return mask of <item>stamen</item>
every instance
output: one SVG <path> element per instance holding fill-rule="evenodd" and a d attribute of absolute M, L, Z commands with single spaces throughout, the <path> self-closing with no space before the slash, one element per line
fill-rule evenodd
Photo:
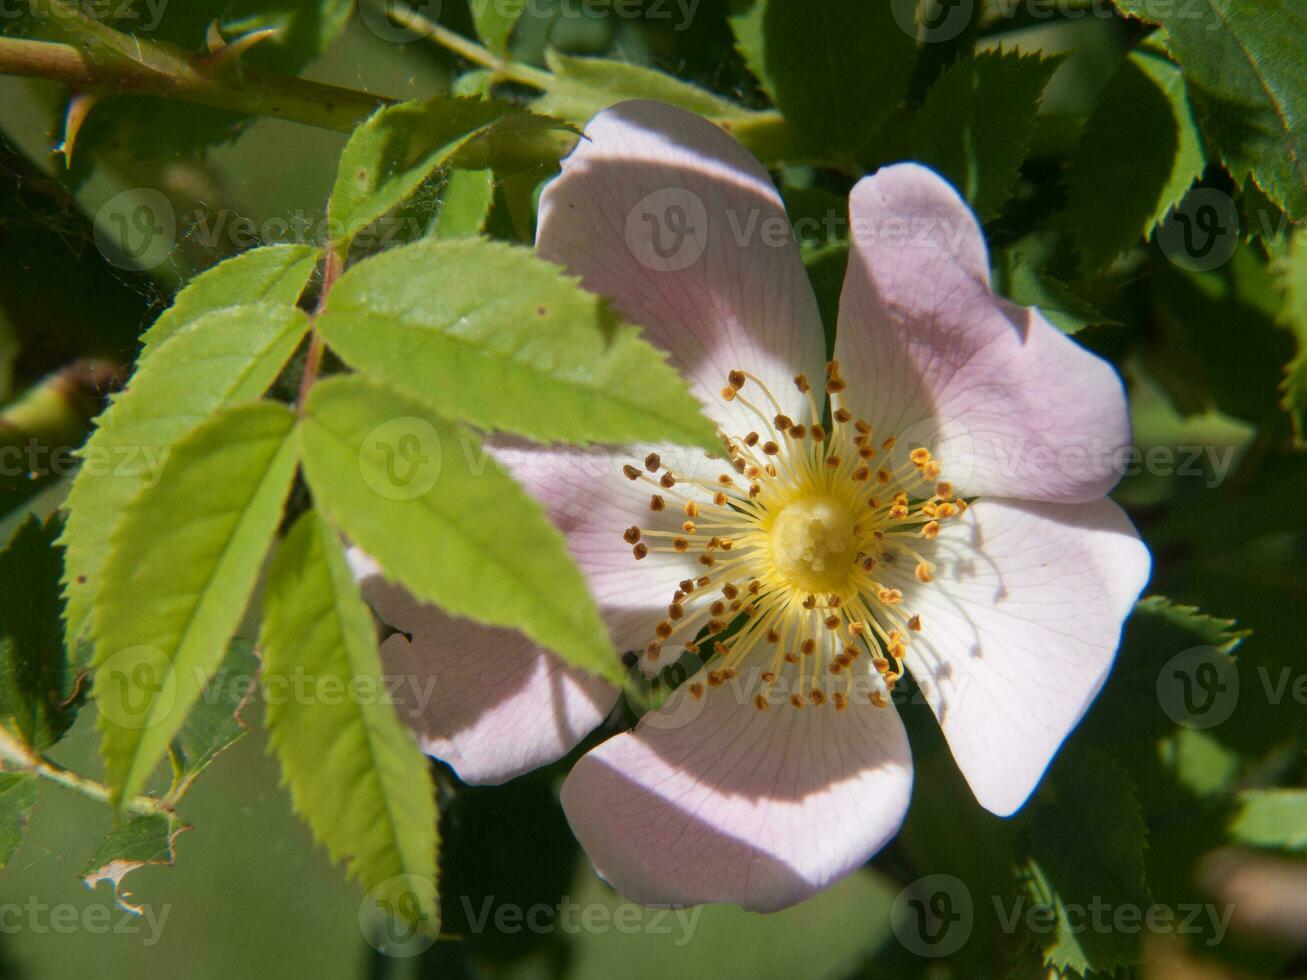
<path fill-rule="evenodd" d="M 654 486 L 649 512 L 665 513 L 670 495 L 679 507 L 675 519 L 649 527 L 630 525 L 621 535 L 637 561 L 657 552 L 668 560 L 693 562 L 701 573 L 681 580 L 644 653 L 650 662 L 657 661 L 666 642 L 679 635 L 682 649 L 706 658 L 705 680 L 688 685 L 693 699 L 737 676 L 747 662 L 763 659 L 749 676 L 763 689 L 750 692 L 758 711 L 770 709 L 769 691 L 784 680 L 790 690 L 782 704 L 845 709 L 863 679 L 876 683 L 866 700 L 876 706 L 888 705 L 887 693 L 902 676 L 907 637 L 922 630 L 920 615 L 910 610 L 917 590 L 933 583 L 937 566 L 915 549 L 938 538 L 943 523 L 964 513 L 968 504 L 940 474 L 942 465 L 926 447 L 915 447 L 901 466 L 888 455 L 898 443 L 893 436 L 874 442 L 872 426 L 845 407 L 848 386 L 835 361 L 827 364 L 824 391 L 830 399 L 831 429 L 824 426 L 813 386 L 804 374 L 793 379 L 808 414 L 797 418 L 756 375 L 742 370 L 730 371 L 721 397 L 746 407 L 759 418 L 759 428 L 736 435 L 720 432 L 726 456 L 715 456 L 721 471 L 693 477 L 667 468 L 656 451 L 644 456 L 643 466 L 623 465 L 623 476 Z M 895 571 L 901 561 L 914 572 L 903 586 Z M 769 416 L 741 393 L 747 386 L 750 396 L 775 410 Z M 738 628 L 728 645 L 719 638 L 737 623 Z"/>

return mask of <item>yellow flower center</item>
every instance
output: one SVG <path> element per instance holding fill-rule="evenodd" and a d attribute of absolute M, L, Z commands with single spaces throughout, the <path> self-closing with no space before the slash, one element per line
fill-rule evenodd
<path fill-rule="evenodd" d="M 789 587 L 808 593 L 843 593 L 849 591 L 858 545 L 856 522 L 848 505 L 824 492 L 800 497 L 783 505 L 766 531 L 769 536 L 771 556 L 777 572 Z"/>
<path fill-rule="evenodd" d="M 628 478 L 653 485 L 651 527 L 627 527 L 624 536 L 638 561 L 655 552 L 694 555 L 699 572 L 681 581 L 643 656 L 652 665 L 672 642 L 705 659 L 707 685 L 720 686 L 748 669 L 747 691 L 759 711 L 781 702 L 797 707 L 828 704 L 841 711 L 855 700 L 883 707 L 901 675 L 910 635 L 922 629 L 921 618 L 903 609 L 904 595 L 885 569 L 912 568 L 916 583 L 931 583 L 935 568 L 915 547 L 939 535 L 941 523 L 966 511 L 967 505 L 940 476 L 941 466 L 926 447 L 899 447 L 896 437 L 880 438 L 864 420 L 854 418 L 844 405 L 845 383 L 834 361 L 827 366 L 826 392 L 831 398 L 829 431 L 805 376 L 794 378 L 808 405 L 807 424 L 792 421 L 759 378 L 733 370 L 722 399 L 740 404 L 759 419 L 760 428 L 741 434 L 720 433 L 730 466 L 713 480 L 676 473 L 655 454 L 623 469 Z M 691 697 L 702 698 L 705 686 L 696 680 L 688 685 Z M 773 414 L 749 398 L 756 387 Z"/>

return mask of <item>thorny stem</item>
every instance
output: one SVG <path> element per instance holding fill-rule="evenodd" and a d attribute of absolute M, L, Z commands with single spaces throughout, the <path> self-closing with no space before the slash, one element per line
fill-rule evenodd
<path fill-rule="evenodd" d="M 139 41 L 143 53 L 157 57 L 100 59 L 70 44 L 0 37 L 0 74 L 40 78 L 62 83 L 77 93 L 136 94 L 164 97 L 256 115 L 263 115 L 348 133 L 376 109 L 394 101 L 388 98 L 308 80 L 265 74 L 241 65 L 239 71 L 206 72 L 203 59 L 179 56 L 151 42 Z"/>
<path fill-rule="evenodd" d="M 0 727 L 0 759 L 11 767 L 27 771 L 38 777 L 55 783 L 89 798 L 111 804 L 113 798 L 110 788 L 103 784 L 57 765 L 24 746 L 7 731 Z M 147 796 L 139 796 L 123 802 L 122 809 L 133 813 L 145 815 L 173 813 L 169 801 Z"/>
<path fill-rule="evenodd" d="M 134 94 L 166 98 L 281 119 L 348 133 L 378 108 L 397 101 L 387 97 L 308 80 L 262 73 L 223 57 L 223 50 L 210 55 L 188 55 L 171 47 L 116 32 L 100 24 L 86 23 L 73 12 L 66 16 L 86 34 L 85 46 L 0 36 L 0 74 L 39 78 L 60 83 L 79 96 Z M 490 70 L 495 77 L 545 91 L 555 78 L 547 71 L 499 57 L 483 46 L 402 5 L 382 5 L 379 0 L 363 0 L 385 11 L 396 23 L 425 36 L 463 59 Z M 718 122 L 763 160 L 784 160 L 845 169 L 848 161 L 808 160 L 777 111 L 745 112 Z M 228 49 L 241 45 L 239 38 Z"/>

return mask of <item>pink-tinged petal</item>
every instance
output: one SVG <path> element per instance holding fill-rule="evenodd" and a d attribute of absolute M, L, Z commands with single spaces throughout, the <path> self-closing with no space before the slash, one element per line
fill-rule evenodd
<path fill-rule="evenodd" d="M 692 555 L 656 550 L 669 548 L 671 539 L 650 537 L 642 542 L 650 551 L 642 560 L 635 559 L 632 545 L 622 536 L 629 527 L 676 532 L 686 519 L 675 490 L 648 483 L 660 479 L 644 465 L 650 446 L 624 450 L 545 448 L 501 441 L 491 448 L 495 456 L 542 506 L 564 536 L 570 553 L 585 577 L 618 653 L 644 649 L 655 637 L 655 628 L 666 616 L 681 581 L 695 577 L 705 571 Z M 705 463 L 703 451 L 673 447 L 659 447 L 659 462 L 675 467 L 678 472 Z M 629 480 L 622 470 L 628 465 L 638 468 L 646 479 Z M 651 511 L 651 498 L 656 493 L 666 502 L 665 511 Z"/>
<path fill-rule="evenodd" d="M 645 717 L 635 730 L 612 738 L 584 755 L 563 784 L 562 801 L 570 824 L 598 873 L 629 899 L 646 905 L 677 906 L 729 901 L 757 911 L 775 911 L 808 898 L 862 865 L 894 835 L 904 818 L 911 794 L 912 764 L 905 733 L 894 709 L 852 703 L 840 712 L 829 705 L 796 709 L 782 703 L 760 712 L 751 701 L 753 687 L 730 681 L 695 700 L 683 685 L 661 710 Z"/>
<path fill-rule="evenodd" d="M 1055 504 L 996 499 L 979 500 L 962 516 L 948 521 L 935 543 L 922 542 L 918 550 L 936 565 L 933 583 L 917 584 L 910 567 L 880 574 L 881 580 L 904 591 L 903 608 L 921 615 L 922 632 L 912 634 L 905 661 L 937 716 L 957 762 L 980 804 L 1003 817 L 1020 808 L 1041 778 L 1056 751 L 1098 694 L 1113 664 L 1123 624 L 1149 577 L 1151 558 L 1126 515 L 1110 499 L 1102 498 L 1085 504 Z"/>
<path fill-rule="evenodd" d="M 967 494 L 1082 503 L 1104 494 L 1119 480 L 1119 454 L 1131 439 L 1122 383 L 1111 366 L 1057 330 L 1036 310 L 1020 307 L 992 294 L 985 241 L 974 216 L 950 185 L 922 165 L 905 164 L 888 167 L 855 186 L 850 199 L 853 245 L 840 310 L 835 354 L 849 383 L 850 410 L 863 415 L 879 432 L 933 449 L 944 465 L 944 475 Z"/>
<path fill-rule="evenodd" d="M 561 176 L 547 186 L 541 197 L 537 252 L 581 277 L 586 288 L 608 297 L 626 318 L 645 327 L 647 338 L 670 352 L 673 364 L 689 378 L 696 393 L 730 431 L 759 428 L 759 419 L 738 405 L 722 406 L 718 396 L 731 370 L 747 370 L 765 381 L 791 417 L 802 418 L 804 403 L 791 382 L 797 372 L 818 376 L 824 365 L 824 341 L 817 305 L 779 195 L 763 166 L 723 130 L 692 113 L 657 102 L 632 100 L 603 111 L 591 121 L 575 151 L 563 163 Z"/>
<path fill-rule="evenodd" d="M 352 561 L 364 595 L 384 622 L 401 631 L 388 637 L 380 647 L 388 691 L 399 713 L 415 731 L 423 751 L 450 764 L 465 783 L 497 784 L 562 757 L 602 721 L 617 699 L 617 690 L 600 679 L 567 665 L 514 630 L 491 628 L 450 616 L 433 607 L 416 603 L 407 592 L 381 578 L 369 560 L 354 549 Z"/>

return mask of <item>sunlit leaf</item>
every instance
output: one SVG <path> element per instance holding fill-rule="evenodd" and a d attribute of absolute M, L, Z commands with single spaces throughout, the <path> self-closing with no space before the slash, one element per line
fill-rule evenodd
<path fill-rule="evenodd" d="M 307 402 L 303 433 L 305 473 L 318 506 L 359 546 L 379 562 L 386 573 L 421 599 L 486 624 L 517 628 L 570 662 L 620 683 L 619 664 L 583 579 L 567 554 L 562 537 L 535 502 L 489 458 L 479 440 L 468 430 L 434 417 L 425 405 L 366 378 L 354 376 L 319 382 Z"/>
<path fill-rule="evenodd" d="M 666 356 L 643 339 L 637 327 L 621 323 L 606 303 L 556 266 L 537 259 L 529 249 L 481 240 L 446 243 L 429 241 L 391 250 L 355 266 L 337 283 L 317 326 L 328 343 L 347 363 L 405 391 L 448 417 L 466 419 L 484 428 L 509 430 L 543 442 L 673 442 L 720 450 L 720 442 L 685 381 L 666 363 Z"/>
<path fill-rule="evenodd" d="M 293 307 L 308 283 L 320 254 L 317 248 L 300 244 L 278 244 L 250 249 L 203 272 L 178 293 L 173 303 L 141 337 L 142 349 L 139 360 L 145 357 L 183 327 L 208 313 L 238 305 L 260 302 L 279 303 Z"/>
<path fill-rule="evenodd" d="M 295 807 L 335 861 L 345 862 L 351 875 L 379 900 L 402 906 L 406 895 L 416 900 L 410 916 L 434 934 L 439 928 L 435 891 L 437 828 L 435 793 L 427 761 L 385 694 L 375 627 L 348 566 L 336 531 L 312 511 L 300 517 L 282 544 L 270 570 L 261 643 L 264 660 L 263 682 L 281 693 L 268 698 L 267 721 L 272 749 L 277 755 Z M 345 696 L 320 699 L 289 692 L 325 690 L 324 682 L 332 682 Z M 310 684 L 292 684 L 301 675 Z"/>
<path fill-rule="evenodd" d="M 475 97 L 437 97 L 424 101 L 405 102 L 379 110 L 354 131 L 340 159 L 329 208 L 334 247 L 341 249 L 366 227 L 397 207 L 447 162 L 451 156 L 472 138 L 515 110 L 506 103 Z"/>
<path fill-rule="evenodd" d="M 93 600 L 102 583 L 101 573 L 109 547 L 109 536 L 127 503 L 143 485 L 159 480 L 173 445 L 182 435 L 222 406 L 256 399 L 272 384 L 307 330 L 308 320 L 304 313 L 284 305 L 252 304 L 211 312 L 186 325 L 161 344 L 133 376 L 127 390 L 116 396 L 97 422 L 97 428 L 79 454 L 82 464 L 66 503 L 68 518 L 61 542 L 65 547 L 66 638 L 68 647 L 75 650 L 88 625 Z"/>
<path fill-rule="evenodd" d="M 131 502 L 113 536 L 102 587 L 95 602 L 96 696 L 107 780 L 118 799 L 138 794 L 226 653 L 279 522 L 296 467 L 299 442 L 294 437 L 296 418 L 284 405 L 262 402 L 228 408 L 178 442 L 158 484 L 141 491 Z"/>

